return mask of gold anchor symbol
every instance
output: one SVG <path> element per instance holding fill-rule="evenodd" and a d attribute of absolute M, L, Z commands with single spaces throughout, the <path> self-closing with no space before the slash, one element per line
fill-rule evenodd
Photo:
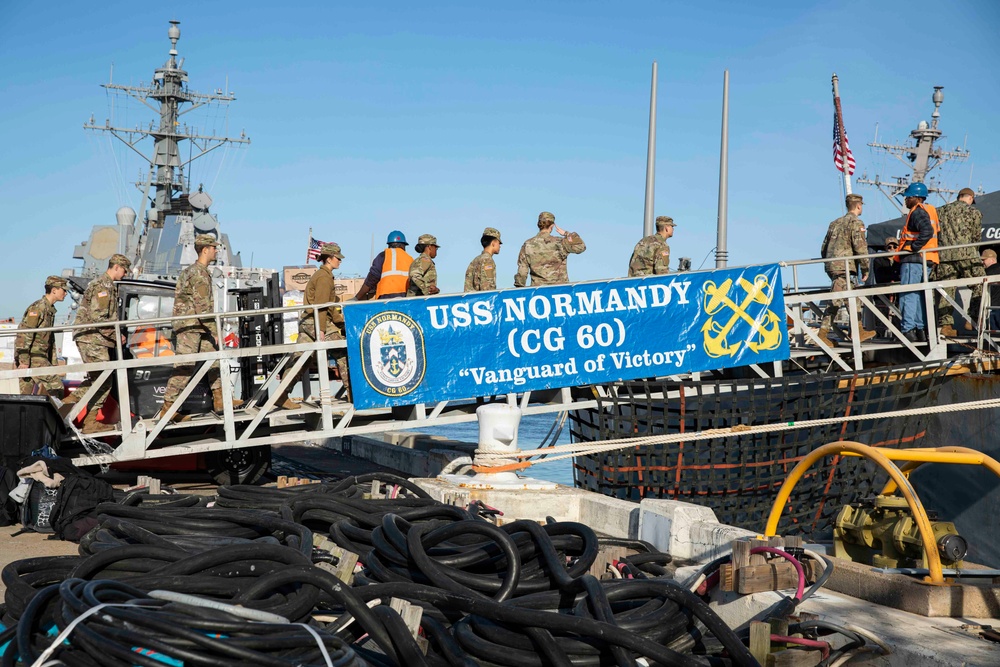
<path fill-rule="evenodd" d="M 766 310 L 763 323 L 758 323 L 746 313 L 746 308 L 752 303 L 757 303 L 765 306 L 769 305 L 773 297 L 773 293 L 766 275 L 757 275 L 752 284 L 743 278 L 738 279 L 739 286 L 746 292 L 746 296 L 741 304 L 737 304 L 727 295 L 733 284 L 732 279 L 728 279 L 718 286 L 712 281 L 706 282 L 705 312 L 710 316 L 701 329 L 704 335 L 704 349 L 710 357 L 734 356 L 740 348 L 741 342 L 730 345 L 725 340 L 733 327 L 741 318 L 752 326 L 752 333 L 757 339 L 748 342 L 748 347 L 755 352 L 774 349 L 779 345 L 781 340 L 780 319 L 772 310 Z M 724 325 L 717 322 L 711 317 L 725 306 L 732 310 L 732 315 Z"/>

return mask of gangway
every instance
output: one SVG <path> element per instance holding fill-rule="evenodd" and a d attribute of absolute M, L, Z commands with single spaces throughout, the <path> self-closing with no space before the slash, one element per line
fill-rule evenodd
<path fill-rule="evenodd" d="M 80 465 L 106 464 L 181 455 L 267 447 L 271 445 L 352 435 L 427 428 L 476 420 L 475 408 L 486 403 L 501 402 L 518 406 L 527 415 L 598 409 L 603 399 L 619 390 L 621 383 L 561 388 L 414 405 L 403 408 L 356 409 L 329 368 L 332 356 L 346 350 L 347 341 L 323 341 L 230 348 L 198 354 L 129 358 L 121 343 L 139 327 L 170 327 L 173 320 L 190 319 L 191 315 L 109 323 L 101 326 L 115 329 L 118 359 L 98 364 L 75 363 L 62 366 L 0 371 L 0 380 L 98 371 L 99 379 L 66 416 L 71 424 L 101 385 L 111 382 L 118 406 L 130 406 L 130 380 L 150 370 L 182 363 L 196 365 L 195 374 L 170 411 L 159 420 L 133 415 L 129 409 L 120 409 L 120 423 L 113 429 L 87 437 L 71 428 L 59 450 Z M 777 377 L 793 373 L 851 372 L 894 363 L 952 361 L 954 372 L 989 371 L 996 368 L 997 341 L 981 326 L 967 338 L 949 341 L 940 339 L 933 316 L 928 318 L 929 343 L 913 343 L 902 336 L 896 324 L 899 314 L 894 297 L 905 292 L 920 291 L 928 312 L 933 313 L 934 296 L 948 287 L 966 288 L 983 284 L 983 304 L 979 313 L 967 314 L 961 303 L 951 301 L 959 315 L 979 324 L 988 321 L 990 285 L 1000 281 L 1000 276 L 927 282 L 919 285 L 871 285 L 834 293 L 827 288 L 811 288 L 800 286 L 800 270 L 828 260 L 808 259 L 780 263 L 785 287 L 784 299 L 790 346 L 790 359 L 750 368 L 760 377 Z M 179 422 L 170 421 L 175 411 L 181 407 L 214 363 L 220 366 L 224 408 L 221 414 L 192 415 Z M 246 405 L 234 411 L 233 364 L 250 357 L 277 360 L 257 394 L 241 397 Z M 843 343 L 830 347 L 818 339 L 815 326 L 825 301 L 834 297 L 845 299 L 848 319 Z M 330 304 L 212 313 L 201 318 L 214 319 L 218 332 L 247 316 L 299 317 L 308 312 L 313 317 Z M 276 409 L 276 400 L 308 363 L 317 374 L 317 390 L 307 393 L 297 410 Z M 857 343 L 858 313 L 879 322 L 886 336 Z M 66 336 L 94 325 L 63 325 L 29 332 L 49 331 Z M 876 253 L 844 260 L 881 257 L 889 253 Z"/>

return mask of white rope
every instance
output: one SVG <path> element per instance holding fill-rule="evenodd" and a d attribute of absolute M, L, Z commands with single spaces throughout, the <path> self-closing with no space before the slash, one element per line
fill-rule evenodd
<path fill-rule="evenodd" d="M 312 636 L 316 642 L 326 663 L 327 667 L 334 667 L 333 661 L 322 639 L 315 629 L 304 623 L 293 624 L 305 628 Z"/>
<path fill-rule="evenodd" d="M 755 425 L 737 425 L 729 428 L 713 429 L 697 432 L 669 434 L 609 440 L 598 443 L 576 443 L 551 447 L 541 450 L 519 450 L 512 452 L 477 452 L 476 457 L 488 466 L 490 460 L 515 458 L 528 459 L 544 455 L 546 463 L 576 456 L 661 444 L 697 441 L 723 437 L 736 437 L 762 433 L 780 432 L 848 422 L 885 419 L 885 418 L 965 411 L 1000 407 L 1000 398 L 981 400 L 868 414 L 860 414 L 801 421 Z"/>
<path fill-rule="evenodd" d="M 40 667 L 45 664 L 52 655 L 63 643 L 73 631 L 82 621 L 106 607 L 122 607 L 141 606 L 135 601 L 121 603 L 103 603 L 89 609 L 73 620 L 67 626 L 43 652 L 38 657 L 31 667 Z"/>

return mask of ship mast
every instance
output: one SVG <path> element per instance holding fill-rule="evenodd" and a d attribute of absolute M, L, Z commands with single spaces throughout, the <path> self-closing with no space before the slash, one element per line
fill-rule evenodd
<path fill-rule="evenodd" d="M 893 204 L 902 213 L 906 212 L 894 198 L 905 190 L 910 182 L 922 182 L 927 185 L 929 193 L 938 193 L 944 201 L 948 198 L 944 195 L 953 195 L 957 191 L 937 186 L 935 183 L 926 183 L 927 175 L 935 168 L 951 160 L 965 161 L 970 155 L 970 151 L 960 148 L 949 151 L 935 147 L 934 143 L 944 135 L 939 128 L 940 108 L 943 101 L 942 86 L 935 86 L 932 98 L 934 108 L 931 125 L 921 120 L 917 128 L 909 133 L 915 145 L 904 145 L 879 143 L 877 139 L 867 146 L 884 151 L 892 155 L 913 172 L 910 177 L 894 177 L 890 180 L 884 180 L 878 173 L 872 180 L 865 174 L 857 179 L 857 183 L 877 187 Z"/>
<path fill-rule="evenodd" d="M 155 129 L 152 122 L 146 127 L 129 128 L 112 126 L 109 119 L 104 126 L 95 125 L 93 118 L 83 128 L 109 133 L 129 147 L 150 165 L 147 180 L 135 184 L 144 191 L 144 200 L 152 201 L 144 220 L 146 228 L 162 226 L 166 215 L 171 211 L 175 193 L 187 194 L 188 186 L 183 171 L 193 161 L 222 146 L 229 144 L 249 144 L 250 140 L 244 132 L 237 138 L 202 135 L 181 126 L 180 116 L 209 103 L 226 104 L 236 99 L 231 92 L 218 90 L 208 95 L 187 90 L 188 73 L 183 69 L 183 57 L 178 63 L 176 46 L 180 36 L 179 21 L 172 21 L 168 34 L 171 44 L 168 61 L 161 67 L 155 70 L 153 82 L 147 86 L 125 86 L 112 83 L 104 84 L 103 88 L 123 92 L 159 114 L 159 124 Z M 189 141 L 198 151 L 187 159 L 182 160 L 179 144 L 185 140 Z M 153 153 L 151 157 L 139 150 L 137 144 L 148 137 L 154 140 Z M 182 104 L 191 104 L 190 108 L 181 110 Z"/>

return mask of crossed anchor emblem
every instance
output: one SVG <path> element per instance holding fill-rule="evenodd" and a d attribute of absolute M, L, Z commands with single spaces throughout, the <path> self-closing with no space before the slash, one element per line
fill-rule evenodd
<path fill-rule="evenodd" d="M 751 340 L 747 341 L 747 345 L 754 353 L 779 347 L 782 337 L 779 318 L 771 309 L 766 309 L 759 323 L 745 311 L 752 303 L 761 304 L 766 308 L 773 300 L 773 288 L 765 275 L 757 275 L 752 283 L 741 277 L 736 283 L 745 291 L 745 296 L 739 305 L 728 296 L 733 283 L 732 279 L 728 279 L 718 286 L 712 281 L 707 281 L 705 285 L 705 310 L 709 317 L 701 329 L 704 335 L 704 348 L 709 357 L 735 356 L 743 342 L 738 340 L 730 344 L 727 338 L 735 325 L 742 320 L 752 325 Z M 724 324 L 713 317 L 721 311 L 725 307 L 733 312 Z"/>

